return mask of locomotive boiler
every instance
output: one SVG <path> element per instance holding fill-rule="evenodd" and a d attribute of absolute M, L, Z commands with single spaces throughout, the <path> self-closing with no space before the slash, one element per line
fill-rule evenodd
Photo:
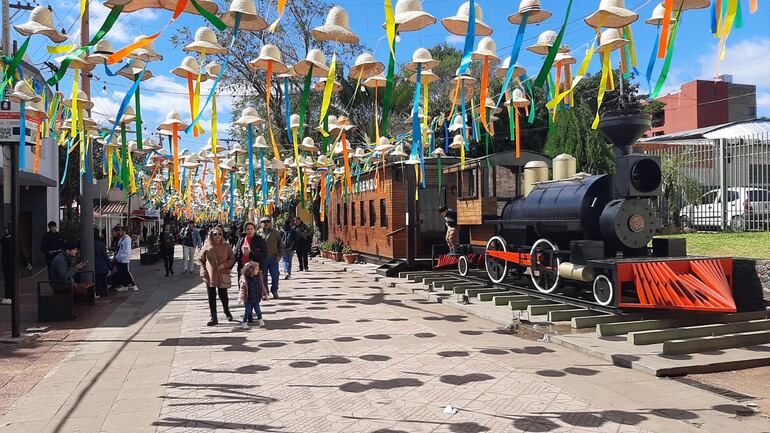
<path fill-rule="evenodd" d="M 655 156 L 631 153 L 631 146 L 650 126 L 650 118 L 636 113 L 604 116 L 598 127 L 603 136 L 615 146 L 616 173 L 593 175 L 578 173 L 566 178 L 525 183 L 527 191 L 521 196 L 507 199 L 496 219 L 485 218 L 483 224 L 494 227 L 494 234 L 487 242 L 483 257 L 483 265 L 490 280 L 497 284 L 508 278 L 530 279 L 533 286 L 540 292 L 551 293 L 568 286 L 579 296 L 590 296 L 598 305 L 625 308 L 653 308 L 735 312 L 735 304 L 732 298 L 732 259 L 726 258 L 687 257 L 685 239 L 654 238 L 658 224 L 653 204 L 661 192 L 662 178 L 660 160 Z M 461 273 L 467 273 L 469 257 L 460 257 L 459 266 Z"/>

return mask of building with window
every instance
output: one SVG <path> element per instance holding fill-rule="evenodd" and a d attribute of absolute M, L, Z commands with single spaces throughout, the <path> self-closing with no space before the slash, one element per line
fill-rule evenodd
<path fill-rule="evenodd" d="M 681 132 L 739 121 L 755 119 L 757 114 L 756 85 L 733 83 L 731 75 L 723 75 L 714 80 L 695 80 L 681 86 L 680 91 L 657 98 L 656 101 L 665 104 L 662 110 L 654 115 L 652 127 L 644 137 L 652 137 Z"/>

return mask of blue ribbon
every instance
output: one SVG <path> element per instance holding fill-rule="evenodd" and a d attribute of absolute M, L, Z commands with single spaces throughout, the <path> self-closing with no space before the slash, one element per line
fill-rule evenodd
<path fill-rule="evenodd" d="M 657 27 L 655 43 L 653 45 L 645 76 L 647 81 L 650 94 L 652 93 L 651 81 L 651 77 L 654 69 L 657 57 L 657 51 L 660 39 L 660 24 Z"/>
<path fill-rule="evenodd" d="M 465 73 L 470 67 L 472 60 L 472 56 L 475 40 L 475 27 L 476 23 L 475 10 L 475 4 L 474 0 L 469 1 L 470 6 L 468 24 L 467 32 L 464 47 L 463 55 L 460 67 L 458 71 L 458 75 Z"/>
<path fill-rule="evenodd" d="M 278 187 L 279 181 L 279 173 L 276 169 L 275 174 L 275 203 L 277 208 L 280 202 L 280 192 Z"/>
<path fill-rule="evenodd" d="M 505 80 L 494 111 L 500 106 L 506 91 L 509 87 L 511 81 L 515 70 L 515 66 L 518 58 L 523 41 L 524 32 L 527 25 L 529 12 L 524 12 L 522 16 L 521 24 L 519 25 L 518 30 L 514 44 L 512 48 L 510 59 L 509 68 L 507 72 Z"/>
<path fill-rule="evenodd" d="M 66 151 L 65 164 L 64 169 L 62 173 L 62 177 L 60 183 L 62 185 L 64 184 L 67 174 L 71 147 L 73 142 L 73 138 L 70 138 L 69 142 L 67 144 Z"/>
<path fill-rule="evenodd" d="M 445 141 L 444 145 L 445 149 L 445 153 L 449 153 L 449 146 L 450 142 L 449 137 L 450 134 L 449 129 L 449 122 L 447 118 L 444 123 Z"/>
<path fill-rule="evenodd" d="M 20 132 L 19 165 L 19 169 L 23 170 L 25 166 L 26 154 L 26 102 L 23 100 L 21 100 L 20 105 Z"/>
<path fill-rule="evenodd" d="M 421 84 L 422 64 L 418 62 L 417 66 L 415 95 L 412 110 L 412 144 L 411 157 L 417 156 L 417 152 L 421 150 L 422 142 L 422 137 L 419 118 L 419 102 L 421 91 Z"/>
<path fill-rule="evenodd" d="M 232 38 L 228 48 L 228 52 L 223 63 L 221 71 L 217 76 L 213 84 L 209 94 L 203 106 L 199 110 L 194 119 L 185 131 L 188 135 L 193 129 L 200 119 L 204 111 L 210 103 L 217 88 L 218 84 L 227 68 L 231 55 L 234 44 L 236 40 L 241 19 L 241 12 L 236 12 Z"/>
<path fill-rule="evenodd" d="M 229 178 L 230 178 L 229 195 L 230 198 L 229 203 L 229 218 L 231 221 L 234 220 L 234 183 L 235 185 L 234 179 L 234 175 L 233 171 L 230 171 Z"/>
<path fill-rule="evenodd" d="M 133 84 L 124 97 L 120 107 L 116 116 L 116 120 L 111 129 L 111 131 L 106 142 L 107 144 L 111 143 L 116 129 L 121 120 L 123 115 L 130 104 L 134 94 L 138 88 L 143 78 L 144 74 L 146 70 L 146 66 L 142 70 L 137 76 Z"/>
<path fill-rule="evenodd" d="M 254 164 L 253 163 L 253 128 L 250 123 L 247 127 L 248 157 L 249 183 L 250 188 L 253 190 L 255 189 Z"/>
<path fill-rule="evenodd" d="M 712 34 L 716 34 L 717 30 L 717 18 L 716 1 L 712 1 L 711 3 L 710 14 L 710 29 Z M 656 45 L 657 47 L 657 42 Z"/>

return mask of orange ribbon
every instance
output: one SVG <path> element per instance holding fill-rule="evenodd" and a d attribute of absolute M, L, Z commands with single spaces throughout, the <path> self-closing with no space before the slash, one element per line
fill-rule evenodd
<path fill-rule="evenodd" d="M 491 134 L 487 118 L 487 113 L 486 100 L 488 91 L 489 69 L 489 57 L 484 56 L 484 60 L 481 80 L 480 101 L 480 115 L 482 124 L 487 132 Z"/>
<path fill-rule="evenodd" d="M 341 139 L 345 169 L 345 175 L 349 192 L 352 193 L 353 191 L 351 176 L 350 171 L 351 173 L 347 147 L 346 132 L 343 130 Z"/>
<path fill-rule="evenodd" d="M 668 40 L 671 21 L 671 17 L 673 6 L 673 0 L 665 0 L 664 6 L 665 10 L 664 14 L 659 46 L 658 49 L 657 58 L 661 59 L 665 58 Z"/>
<path fill-rule="evenodd" d="M 107 64 L 114 64 L 119 62 L 132 52 L 140 48 L 147 46 L 160 36 L 163 32 L 166 29 L 181 15 L 186 7 L 189 0 L 178 0 L 175 10 L 169 23 L 162 29 L 158 32 L 152 35 L 142 39 L 127 46 L 110 55 L 107 59 Z"/>

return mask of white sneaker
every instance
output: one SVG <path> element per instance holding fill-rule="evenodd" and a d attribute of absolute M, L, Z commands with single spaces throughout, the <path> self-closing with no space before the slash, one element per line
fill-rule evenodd
<path fill-rule="evenodd" d="M 114 289 L 118 292 L 127 292 L 129 289 L 130 288 L 125 286 L 121 286 Z"/>
<path fill-rule="evenodd" d="M 129 287 L 130 290 L 134 292 L 138 292 L 139 290 L 139 288 L 135 285 L 133 285 Z"/>
<path fill-rule="evenodd" d="M 95 295 L 94 298 L 96 299 L 100 299 L 101 297 L 101 295 Z"/>
<path fill-rule="evenodd" d="M 244 329 L 249 329 L 249 326 L 247 322 L 242 322 L 240 326 L 240 328 L 246 330 Z"/>
<path fill-rule="evenodd" d="M 3 298 L 0 302 L 0 304 L 5 305 L 12 305 L 12 299 L 8 298 Z"/>
<path fill-rule="evenodd" d="M 265 326 L 265 323 L 263 319 L 259 319 L 255 322 L 257 323 L 257 327 L 261 327 Z"/>

